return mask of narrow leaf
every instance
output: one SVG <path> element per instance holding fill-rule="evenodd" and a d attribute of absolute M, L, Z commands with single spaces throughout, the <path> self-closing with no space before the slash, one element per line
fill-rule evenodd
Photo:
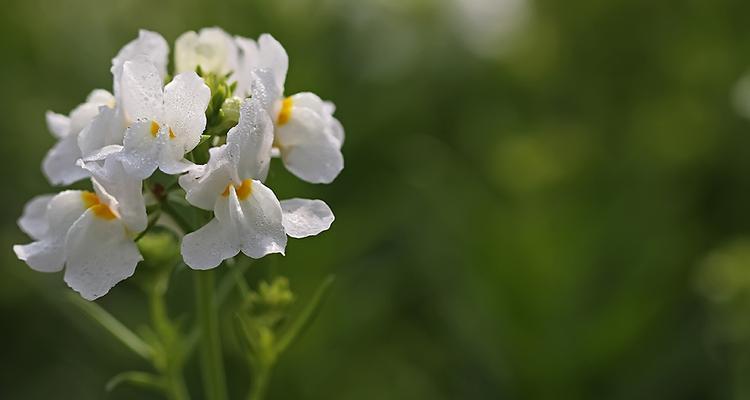
<path fill-rule="evenodd" d="M 325 297 L 335 280 L 335 275 L 329 275 L 317 288 L 310 301 L 295 319 L 291 322 L 286 330 L 281 334 L 276 346 L 277 353 L 281 353 L 292 344 L 301 333 L 306 329 L 316 316 Z"/>
<path fill-rule="evenodd" d="M 136 371 L 128 371 L 117 374 L 106 383 L 106 391 L 110 392 L 122 384 L 130 384 L 137 387 L 161 391 L 165 390 L 165 386 L 162 380 L 157 376 L 151 373 Z"/>
<path fill-rule="evenodd" d="M 101 326 L 132 351 L 146 360 L 150 360 L 153 353 L 153 349 L 137 335 L 96 303 L 85 300 L 75 294 L 69 294 L 69 300 L 95 321 L 99 323 Z"/>

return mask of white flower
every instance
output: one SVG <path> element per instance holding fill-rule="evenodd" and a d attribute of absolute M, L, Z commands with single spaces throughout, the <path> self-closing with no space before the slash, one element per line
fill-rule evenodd
<path fill-rule="evenodd" d="M 308 92 L 303 92 L 288 97 L 276 103 L 273 114 L 277 114 L 274 145 L 279 151 L 282 160 L 286 168 L 296 176 L 310 183 L 330 183 L 335 179 L 343 168 L 343 156 L 340 150 L 343 142 L 344 132 L 342 125 L 333 115 L 335 108 L 332 103 L 323 101 L 315 94 Z"/>
<path fill-rule="evenodd" d="M 186 72 L 194 72 L 199 65 L 203 71 L 223 75 L 234 71 L 237 67 L 237 48 L 230 35 L 221 29 L 216 27 L 200 29 L 199 33 L 192 31 L 184 32 L 175 42 L 175 69 L 177 73 Z"/>
<path fill-rule="evenodd" d="M 208 164 L 196 167 L 187 174 L 180 177 L 180 185 L 185 189 L 187 201 L 197 207 L 214 211 L 214 218 L 206 225 L 184 237 L 181 248 L 185 263 L 193 269 L 209 269 L 218 266 L 223 260 L 233 257 L 241 251 L 251 258 L 259 258 L 272 253 L 284 253 L 288 234 L 294 237 L 301 237 L 316 234 L 328 228 L 333 217 L 328 208 L 319 201 L 305 211 L 304 200 L 295 199 L 288 204 L 289 216 L 284 216 L 284 202 L 280 203 L 272 191 L 261 182 L 267 174 L 273 137 L 271 120 L 257 99 L 246 99 L 241 106 L 239 123 L 227 133 L 227 144 L 211 150 Z"/>
<path fill-rule="evenodd" d="M 300 93 L 284 98 L 283 93 L 286 74 L 288 66 L 288 57 L 282 46 L 271 35 L 263 34 L 257 42 L 244 38 L 236 38 L 242 53 L 240 71 L 237 75 L 239 94 L 249 90 L 253 97 L 259 99 L 272 117 L 275 127 L 274 147 L 279 153 L 286 168 L 296 176 L 310 183 L 331 183 L 344 167 L 343 156 L 340 150 L 344 139 L 344 130 L 340 123 L 333 115 L 335 108 L 332 103 L 321 100 L 317 95 L 307 92 Z"/>
<path fill-rule="evenodd" d="M 169 47 L 166 41 L 160 34 L 145 30 L 141 30 L 138 37 L 124 46 L 112 60 L 111 72 L 113 76 L 114 101 L 111 107 L 106 108 L 100 107 L 99 112 L 91 123 L 82 130 L 78 137 L 78 145 L 85 160 L 102 160 L 108 155 L 120 150 L 126 128 L 133 122 L 126 118 L 127 113 L 122 104 L 121 82 L 125 63 L 129 61 L 138 61 L 152 63 L 158 72 L 159 77 L 163 81 L 167 73 Z"/>
<path fill-rule="evenodd" d="M 26 262 L 32 269 L 43 272 L 58 272 L 65 266 L 64 280 L 73 289 L 90 301 L 107 293 L 114 285 L 132 275 L 137 264 L 142 258 L 131 236 L 144 230 L 147 224 L 145 205 L 141 191 L 141 181 L 126 174 L 120 163 L 112 158 L 105 160 L 104 166 L 94 165 L 86 166 L 91 174 L 95 192 L 68 190 L 53 196 L 47 195 L 32 199 L 24 209 L 24 214 L 19 221 L 19 226 L 36 241 L 26 245 L 15 245 L 13 249 L 18 258 Z"/>
<path fill-rule="evenodd" d="M 157 69 L 152 63 L 140 61 L 129 61 L 124 63 L 121 85 L 122 103 L 126 120 L 134 121 L 127 129 L 123 143 L 123 150 L 117 154 L 127 172 L 142 179 L 147 178 L 158 168 L 169 175 L 184 172 L 193 164 L 184 159 L 184 154 L 192 150 L 199 142 L 206 125 L 205 113 L 210 97 L 210 90 L 195 72 L 186 72 L 178 75 L 164 87 Z"/>
<path fill-rule="evenodd" d="M 115 99 L 107 90 L 97 89 L 90 93 L 85 102 L 79 105 L 67 116 L 48 111 L 46 117 L 48 128 L 59 140 L 47 153 L 42 164 L 42 170 L 52 185 L 68 185 L 89 176 L 86 171 L 76 165 L 76 161 L 81 157 L 81 151 L 78 146 L 78 140 L 79 134 L 94 118 L 98 114 L 100 107 L 107 108 L 114 107 Z"/>

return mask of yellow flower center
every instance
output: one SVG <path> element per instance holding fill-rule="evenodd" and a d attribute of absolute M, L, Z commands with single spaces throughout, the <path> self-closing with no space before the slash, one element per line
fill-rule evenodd
<path fill-rule="evenodd" d="M 160 125 L 155 121 L 152 120 L 151 123 L 150 128 L 150 132 L 152 136 L 152 137 L 156 138 L 160 129 Z M 173 140 L 176 136 L 171 127 L 169 129 L 169 138 Z"/>
<path fill-rule="evenodd" d="M 102 203 L 99 198 L 96 194 L 92 192 L 84 191 L 81 195 L 82 200 L 84 205 L 86 209 L 91 209 L 95 216 L 107 220 L 111 220 L 117 217 L 108 205 Z"/>
<path fill-rule="evenodd" d="M 248 198 L 252 193 L 252 179 L 244 179 L 241 184 L 237 185 L 232 183 L 228 184 L 223 192 L 221 196 L 228 197 L 230 193 L 230 189 L 232 186 L 234 187 L 238 197 L 240 200 L 244 200 Z"/>
<path fill-rule="evenodd" d="M 293 102 L 290 97 L 286 97 L 282 102 L 282 106 L 278 116 L 277 124 L 281 126 L 287 123 L 291 117 Z"/>

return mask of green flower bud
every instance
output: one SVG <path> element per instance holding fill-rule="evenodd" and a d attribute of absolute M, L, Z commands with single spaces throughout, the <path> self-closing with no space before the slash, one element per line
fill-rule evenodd
<path fill-rule="evenodd" d="M 139 265 L 132 280 L 141 287 L 144 291 L 149 292 L 156 291 L 162 293 L 166 291 L 167 287 L 168 279 L 177 262 L 181 259 L 179 243 L 173 232 L 165 228 L 158 227 L 154 227 L 141 238 L 137 242 L 138 247 L 144 259 Z"/>
<path fill-rule="evenodd" d="M 232 121 L 231 125 L 234 126 L 239 120 L 240 110 L 240 106 L 242 102 L 242 99 L 238 97 L 229 97 L 224 101 L 220 110 L 222 117 L 224 121 Z"/>

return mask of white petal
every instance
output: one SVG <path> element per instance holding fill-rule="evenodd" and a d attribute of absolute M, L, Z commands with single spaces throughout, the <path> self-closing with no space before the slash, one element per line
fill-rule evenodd
<path fill-rule="evenodd" d="M 64 241 L 60 240 L 55 240 L 50 238 L 45 240 L 36 241 L 26 245 L 14 245 L 13 249 L 18 259 L 23 261 L 34 270 L 40 272 L 57 272 L 62 270 L 64 262 Z"/>
<path fill-rule="evenodd" d="M 61 270 L 65 261 L 64 250 L 65 237 L 69 229 L 85 210 L 82 198 L 83 192 L 70 190 L 59 193 L 52 198 L 47 205 L 46 216 L 47 229 L 43 236 L 37 241 L 27 245 L 15 245 L 13 249 L 18 258 L 26 262 L 32 269 L 42 272 L 53 272 Z"/>
<path fill-rule="evenodd" d="M 65 137 L 68 133 L 70 129 L 70 120 L 67 116 L 49 111 L 47 111 L 45 115 L 48 129 L 55 137 L 59 139 Z"/>
<path fill-rule="evenodd" d="M 287 235 L 296 238 L 302 238 L 316 235 L 328 229 L 334 220 L 334 216 L 331 210 L 326 203 L 320 200 L 315 200 L 295 198 L 281 201 L 281 206 L 283 214 L 283 225 Z"/>
<path fill-rule="evenodd" d="M 282 45 L 274 38 L 269 34 L 263 34 L 258 38 L 259 56 L 258 68 L 268 68 L 272 70 L 274 74 L 277 86 L 283 94 L 284 85 L 288 67 L 288 56 Z"/>
<path fill-rule="evenodd" d="M 70 227 L 86 210 L 83 200 L 84 191 L 76 190 L 66 190 L 54 196 L 49 203 L 47 207 L 47 215 L 48 231 L 46 237 L 59 237 L 62 241 Z"/>
<path fill-rule="evenodd" d="M 182 72 L 195 71 L 200 62 L 196 54 L 196 49 L 198 46 L 198 34 L 194 31 L 187 31 L 178 37 L 175 42 L 175 52 L 174 56 L 175 60 L 175 71 L 179 73 Z"/>
<path fill-rule="evenodd" d="M 204 72 L 223 74 L 236 70 L 237 64 L 237 50 L 236 45 L 230 36 L 220 28 L 202 28 L 199 33 L 193 31 L 185 32 L 175 41 L 175 72 L 194 72 L 199 65 Z"/>
<path fill-rule="evenodd" d="M 121 162 L 127 173 L 141 179 L 145 179 L 153 174 L 158 165 L 159 157 L 159 134 L 155 138 L 151 132 L 151 121 L 142 121 L 132 124 L 126 131 L 123 150 L 116 156 Z"/>
<path fill-rule="evenodd" d="M 277 126 L 276 137 L 284 164 L 288 170 L 298 177 L 310 183 L 329 183 L 333 181 L 343 168 L 343 156 L 340 151 L 340 143 L 331 135 L 327 131 L 324 123 L 320 116 L 309 109 L 305 108 L 293 107 L 291 118 L 285 125 Z"/>
<path fill-rule="evenodd" d="M 120 215 L 117 211 L 119 208 L 119 203 L 117 199 L 109 193 L 107 191 L 101 183 L 96 179 L 92 177 L 91 181 L 96 195 L 99 203 L 107 206 L 114 216 L 119 219 Z"/>
<path fill-rule="evenodd" d="M 271 73 L 265 77 L 265 82 L 272 84 L 267 88 L 279 94 L 283 93 L 284 85 L 288 67 L 288 57 L 286 52 L 281 44 L 269 34 L 262 34 L 257 42 L 247 38 L 239 37 L 234 38 L 241 53 L 241 59 L 239 65 L 239 72 L 236 74 L 238 83 L 238 94 L 243 95 L 248 94 L 252 80 L 253 71 L 258 70 L 266 70 Z"/>
<path fill-rule="evenodd" d="M 88 95 L 86 102 L 79 105 L 70 113 L 70 126 L 69 135 L 76 135 L 88 125 L 98 114 L 100 106 L 105 106 L 110 107 L 114 106 L 114 98 L 108 91 L 101 89 L 96 89 Z"/>
<path fill-rule="evenodd" d="M 271 149 L 273 142 L 273 124 L 268 114 L 257 99 L 247 99 L 241 104 L 239 121 L 237 125 L 228 131 L 226 143 L 238 145 L 240 155 L 237 168 L 240 179 L 253 178 L 251 179 L 265 180 L 270 165 Z"/>
<path fill-rule="evenodd" d="M 239 53 L 238 69 L 234 75 L 236 79 L 237 85 L 235 93 L 237 96 L 244 97 L 250 95 L 250 85 L 253 78 L 252 71 L 257 67 L 256 62 L 259 52 L 257 44 L 254 40 L 238 36 L 235 36 L 235 40 Z"/>
<path fill-rule="evenodd" d="M 114 155 L 122 151 L 123 147 L 122 145 L 108 145 L 97 150 L 84 156 L 81 160 L 78 161 L 78 165 L 81 166 L 86 163 L 94 161 L 102 161 L 109 157 L 109 156 Z"/>
<path fill-rule="evenodd" d="M 48 224 L 46 216 L 47 206 L 55 195 L 42 195 L 32 198 L 24 207 L 23 213 L 17 224 L 21 229 L 23 231 L 35 240 L 41 239 L 48 232 Z"/>
<path fill-rule="evenodd" d="M 87 300 L 93 300 L 104 295 L 119 282 L 132 275 L 137 264 L 142 258 L 134 242 L 130 240 L 121 221 L 117 219 L 106 219 L 96 216 L 90 208 L 76 222 L 69 230 L 65 243 L 65 249 L 66 267 L 64 277 L 65 282 Z"/>
<path fill-rule="evenodd" d="M 149 61 L 155 65 L 162 79 L 166 76 L 167 69 L 169 47 L 165 39 L 158 33 L 140 29 L 138 38 L 130 42 L 123 47 L 112 61 L 111 73 L 113 74 L 114 86 L 115 95 L 119 95 L 119 86 L 125 61 L 140 60 Z"/>
<path fill-rule="evenodd" d="M 135 121 L 141 119 L 147 119 L 162 122 L 163 110 L 163 102 L 162 79 L 155 65 L 151 63 L 142 61 L 126 61 L 123 66 L 123 71 L 120 85 L 122 105 L 124 109 L 125 117 L 127 121 Z"/>
<path fill-rule="evenodd" d="M 334 117 L 331 117 L 328 128 L 330 133 L 332 137 L 336 139 L 340 148 L 343 144 L 345 137 L 344 129 L 342 125 L 339 120 Z"/>
<path fill-rule="evenodd" d="M 115 109 L 102 106 L 98 114 L 89 125 L 88 125 L 79 133 L 77 141 L 82 155 L 86 158 L 90 158 L 92 154 L 99 152 L 103 148 L 110 145 L 117 145 L 122 144 L 123 139 L 126 128 L 126 124 L 120 108 Z"/>
<path fill-rule="evenodd" d="M 183 147 L 183 153 L 190 151 L 199 143 L 200 137 L 206 126 L 206 117 L 205 112 L 211 96 L 210 90 L 199 76 L 194 72 L 187 72 L 177 75 L 164 89 L 164 96 L 165 122 L 172 128 L 175 136 L 172 140 Z"/>
<path fill-rule="evenodd" d="M 197 207 L 208 210 L 212 210 L 217 200 L 228 184 L 235 180 L 240 180 L 236 175 L 236 165 L 239 151 L 236 146 L 224 145 L 219 147 L 209 149 L 210 157 L 207 164 L 196 166 L 190 170 L 184 175 L 180 176 L 179 183 L 186 193 L 186 200 L 191 204 Z"/>
<path fill-rule="evenodd" d="M 343 144 L 344 138 L 344 130 L 341 124 L 333 115 L 336 109 L 334 104 L 328 101 L 324 101 L 318 96 L 310 92 L 302 92 L 291 96 L 292 102 L 294 109 L 301 108 L 306 108 L 311 110 L 317 114 L 323 122 L 326 133 L 332 136 L 341 144 Z"/>
<path fill-rule="evenodd" d="M 278 102 L 282 99 L 283 89 L 279 89 L 275 83 L 275 78 L 273 73 L 270 69 L 264 68 L 253 70 L 251 74 L 250 91 L 252 98 L 260 101 L 266 111 L 271 115 L 277 115 L 273 112 L 278 112 L 275 108 Z"/>
<path fill-rule="evenodd" d="M 310 109 L 316 113 L 320 115 L 325 114 L 328 109 L 325 105 L 324 101 L 317 95 L 311 92 L 301 92 L 290 96 L 293 102 L 292 104 L 296 107 L 301 107 Z"/>
<path fill-rule="evenodd" d="M 102 89 L 95 89 L 87 96 L 86 103 L 92 104 L 98 107 L 105 105 L 110 107 L 114 106 L 115 102 L 115 98 L 109 91 Z"/>
<path fill-rule="evenodd" d="M 88 173 L 76 164 L 77 160 L 81 158 L 81 153 L 77 143 L 77 139 L 76 135 L 68 135 L 55 144 L 47 153 L 42 163 L 42 170 L 52 185 L 69 185 L 88 176 Z"/>
<path fill-rule="evenodd" d="M 184 156 L 183 148 L 176 143 L 165 141 L 160 143 L 161 149 L 159 163 L 159 169 L 166 174 L 172 175 L 181 174 L 188 171 L 196 165 L 185 159 Z"/>
<path fill-rule="evenodd" d="M 214 211 L 216 217 L 222 225 L 231 226 L 231 232 L 241 244 L 241 252 L 252 258 L 259 258 L 272 253 L 284 253 L 287 239 L 282 223 L 282 213 L 280 204 L 273 192 L 259 181 L 253 179 L 251 193 L 247 198 L 240 200 L 234 187 L 230 187 L 229 196 L 218 198 Z"/>
<path fill-rule="evenodd" d="M 96 184 L 100 185 L 107 194 L 115 198 L 117 202 L 117 212 L 128 229 L 133 233 L 137 233 L 143 231 L 147 225 L 147 217 L 144 197 L 142 191 L 142 181 L 126 172 L 120 161 L 114 157 L 110 157 L 105 160 L 103 167 L 96 163 L 88 163 L 84 167 L 92 173 L 92 179 Z"/>
<path fill-rule="evenodd" d="M 186 264 L 191 268 L 201 270 L 210 269 L 216 267 L 224 260 L 233 257 L 238 254 L 240 250 L 240 246 L 236 236 L 231 235 L 231 232 L 216 219 L 214 218 L 210 222 L 194 232 L 185 235 L 182 241 L 181 248 L 181 253 Z"/>

